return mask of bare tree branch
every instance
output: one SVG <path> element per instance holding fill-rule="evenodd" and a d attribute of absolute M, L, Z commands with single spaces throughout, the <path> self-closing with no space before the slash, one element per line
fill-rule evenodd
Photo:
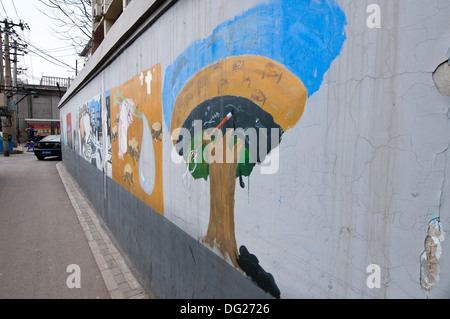
<path fill-rule="evenodd" d="M 91 4 L 90 0 L 39 0 L 41 6 L 36 8 L 47 17 L 53 21 L 54 27 L 52 31 L 55 37 L 66 42 L 73 47 L 77 54 L 80 54 L 92 38 L 92 19 Z"/>

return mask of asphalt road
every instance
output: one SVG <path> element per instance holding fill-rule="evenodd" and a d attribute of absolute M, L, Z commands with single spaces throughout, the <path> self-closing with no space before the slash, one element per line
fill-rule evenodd
<path fill-rule="evenodd" d="M 9 157 L 0 156 L 0 299 L 109 299 L 110 295 L 86 239 L 57 170 L 56 165 L 60 160 L 56 158 L 49 158 L 43 161 L 38 161 L 32 152 L 22 154 L 13 154 Z M 69 288 L 66 281 L 75 285 L 79 273 L 80 288 Z M 80 272 L 68 271 L 69 265 L 78 265 Z"/>

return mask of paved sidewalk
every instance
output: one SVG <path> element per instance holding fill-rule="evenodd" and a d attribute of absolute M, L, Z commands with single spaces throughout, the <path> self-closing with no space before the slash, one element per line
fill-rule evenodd
<path fill-rule="evenodd" d="M 145 290 L 138 282 L 132 274 L 121 255 L 103 229 L 98 218 L 88 202 L 85 198 L 77 183 L 73 179 L 61 161 L 56 166 L 66 190 L 88 242 L 110 295 L 114 299 L 150 299 L 150 295 Z"/>

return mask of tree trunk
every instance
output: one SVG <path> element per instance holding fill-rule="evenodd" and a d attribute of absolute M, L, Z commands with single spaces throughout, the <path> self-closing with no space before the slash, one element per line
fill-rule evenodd
<path fill-rule="evenodd" d="M 227 253 L 234 267 L 240 268 L 237 262 L 239 255 L 235 235 L 234 213 L 235 199 L 236 171 L 238 164 L 235 153 L 235 157 L 233 163 L 213 163 L 209 164 L 210 191 L 210 215 L 209 224 L 206 236 L 203 238 L 203 242 L 209 244 L 212 248 L 216 246 L 226 260 Z"/>

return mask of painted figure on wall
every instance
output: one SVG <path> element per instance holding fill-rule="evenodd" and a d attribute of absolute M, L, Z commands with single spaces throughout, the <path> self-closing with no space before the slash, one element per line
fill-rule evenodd
<path fill-rule="evenodd" d="M 325 73 L 339 54 L 345 39 L 345 15 L 335 1 L 274 0 L 253 8 L 232 20 L 219 25 L 209 38 L 195 42 L 167 69 L 163 95 L 165 120 L 171 131 L 178 154 L 183 156 L 190 174 L 196 179 L 210 179 L 210 215 L 209 224 L 203 243 L 215 248 L 237 268 L 241 269 L 266 291 L 279 299 L 280 293 L 272 275 L 265 272 L 259 264 L 258 259 L 242 245 L 238 248 L 235 235 L 234 214 L 234 201 L 237 178 L 241 187 L 245 187 L 244 177 L 251 175 L 257 163 L 262 163 L 277 149 L 284 133 L 296 125 L 304 113 L 307 99 L 319 89 Z M 275 174 L 277 170 L 265 172 Z"/>
<path fill-rule="evenodd" d="M 159 135 L 157 139 L 153 133 L 155 127 L 159 127 L 162 121 L 161 88 L 161 69 L 159 64 L 135 76 L 127 82 L 108 91 L 106 95 L 109 100 L 109 114 L 111 126 L 110 131 L 112 174 L 113 179 L 160 214 L 164 214 L 162 167 L 162 140 Z"/>
<path fill-rule="evenodd" d="M 119 147 L 118 154 L 119 158 L 122 159 L 124 158 L 124 155 L 127 151 L 127 138 L 128 128 L 133 122 L 133 118 L 135 109 L 133 100 L 127 98 L 122 100 L 120 104 L 119 120 L 118 127 L 118 141 L 119 139 L 118 146 Z"/>
<path fill-rule="evenodd" d="M 68 113 L 66 116 L 66 128 L 65 130 L 67 138 L 66 141 L 67 141 L 67 145 L 71 150 L 72 148 L 72 126 L 71 113 Z"/>
<path fill-rule="evenodd" d="M 109 91 L 105 91 L 105 106 L 104 111 L 105 115 L 104 116 L 105 122 L 104 122 L 106 126 L 104 129 L 105 134 L 106 134 L 104 139 L 103 140 L 104 144 L 105 142 L 104 149 L 105 163 L 104 172 L 105 170 L 107 176 L 111 178 L 112 178 L 112 156 L 111 151 L 112 153 L 111 146 L 112 133 L 111 130 L 111 120 L 110 113 L 111 115 L 110 104 L 110 95 Z"/>
<path fill-rule="evenodd" d="M 76 151 L 86 160 L 99 169 L 102 170 L 103 166 L 102 118 L 102 110 L 101 97 L 97 96 L 90 101 L 83 104 L 78 110 L 77 125 L 77 129 L 74 133 L 78 140 Z"/>

